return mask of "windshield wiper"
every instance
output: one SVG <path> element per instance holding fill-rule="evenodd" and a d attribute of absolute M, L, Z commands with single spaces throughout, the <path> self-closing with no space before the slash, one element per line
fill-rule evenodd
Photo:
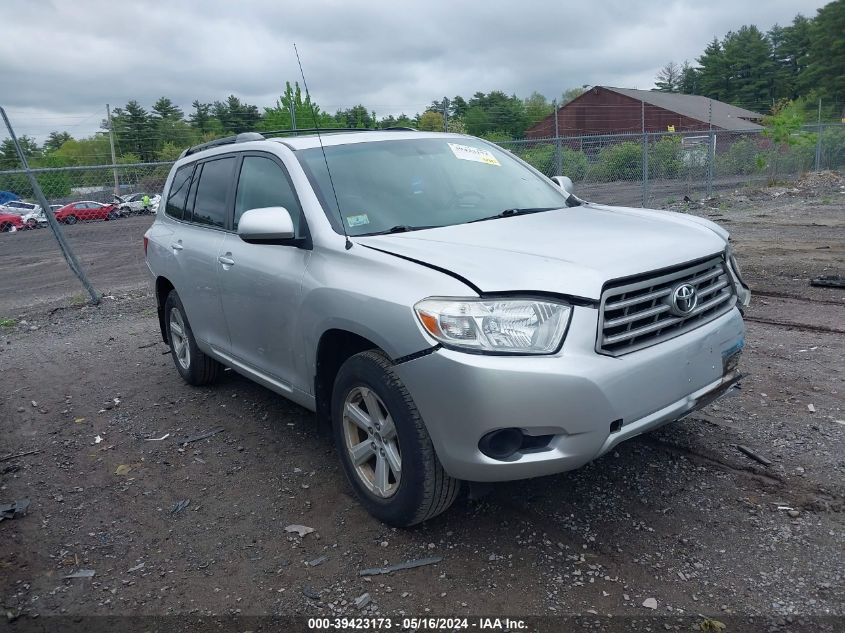
<path fill-rule="evenodd" d="M 562 207 L 537 207 L 535 208 L 512 208 L 506 209 L 494 215 L 480 218 L 466 222 L 468 223 L 472 223 L 513 216 L 530 214 L 558 209 Z"/>
<path fill-rule="evenodd" d="M 421 226 L 405 225 L 397 225 L 386 230 L 362 234 L 361 236 L 384 235 L 389 234 L 400 233 L 433 228 L 437 228 L 438 225 Z"/>

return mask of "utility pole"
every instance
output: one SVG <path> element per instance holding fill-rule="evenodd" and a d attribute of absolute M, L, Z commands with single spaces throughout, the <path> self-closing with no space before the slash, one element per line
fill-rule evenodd
<path fill-rule="evenodd" d="M 448 102 L 449 102 L 448 98 L 444 96 L 443 101 L 443 106 L 444 132 L 448 132 Z"/>
<path fill-rule="evenodd" d="M 817 141 L 815 160 L 815 170 L 820 172 L 821 168 L 821 148 L 822 136 L 821 115 L 822 101 L 820 97 L 818 107 Z"/>
<path fill-rule="evenodd" d="M 116 166 L 116 160 L 114 140 L 113 127 L 109 104 L 106 104 L 109 135 L 111 154 L 111 158 L 113 167 L 114 189 L 114 195 L 119 196 L 119 185 L 118 172 Z"/>

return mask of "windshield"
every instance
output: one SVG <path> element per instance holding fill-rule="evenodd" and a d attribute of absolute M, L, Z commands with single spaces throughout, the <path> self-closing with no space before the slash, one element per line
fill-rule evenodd
<path fill-rule="evenodd" d="M 512 209 L 545 209 L 566 207 L 565 195 L 554 184 L 525 167 L 505 151 L 477 139 L 447 137 L 356 143 L 324 147 L 340 208 L 339 213 L 320 147 L 295 152 L 310 180 L 334 229 L 341 233 L 340 220 L 342 216 L 348 235 L 357 236 L 393 230 L 409 230 L 454 225 L 490 217 Z"/>

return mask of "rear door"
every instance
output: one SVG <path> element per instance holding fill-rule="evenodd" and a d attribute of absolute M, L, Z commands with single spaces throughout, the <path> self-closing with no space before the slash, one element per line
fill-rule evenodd
<path fill-rule="evenodd" d="M 271 378 L 277 387 L 308 389 L 307 385 L 296 384 L 293 342 L 297 334 L 301 281 L 310 252 L 310 241 L 298 198 L 282 161 L 273 154 L 250 152 L 243 155 L 238 170 L 231 231 L 225 235 L 219 265 L 219 275 L 223 308 L 231 338 L 231 354 L 237 361 Z M 236 235 L 238 221 L 245 211 L 264 207 L 285 207 L 291 215 L 298 238 L 307 238 L 295 244 L 247 244 Z"/>
<path fill-rule="evenodd" d="M 217 260 L 224 240 L 233 197 L 233 178 L 237 157 L 229 155 L 206 160 L 196 165 L 188 194 L 181 225 L 174 232 L 171 248 L 178 262 L 179 284 L 174 283 L 181 297 L 188 319 L 194 334 L 201 344 L 225 352 L 229 346 L 229 337 L 222 309 L 217 275 L 219 264 Z"/>

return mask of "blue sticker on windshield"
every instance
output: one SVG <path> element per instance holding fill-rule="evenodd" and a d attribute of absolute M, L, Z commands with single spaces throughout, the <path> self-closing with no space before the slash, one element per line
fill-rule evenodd
<path fill-rule="evenodd" d="M 367 214 L 361 214 L 357 215 L 347 216 L 346 219 L 347 223 L 350 228 L 369 224 L 369 220 Z"/>

